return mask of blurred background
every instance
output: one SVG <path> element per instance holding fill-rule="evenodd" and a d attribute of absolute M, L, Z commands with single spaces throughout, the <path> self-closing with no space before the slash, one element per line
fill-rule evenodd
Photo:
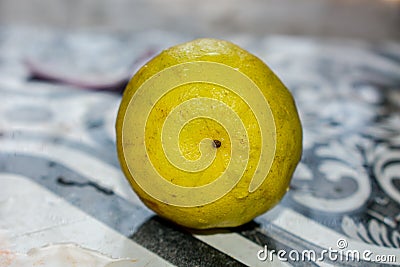
<path fill-rule="evenodd" d="M 27 0 L 0 0 L 0 26 L 10 26 L 8 25 L 47 27 L 66 30 L 87 30 L 121 32 L 144 31 L 154 29 L 194 34 L 200 36 L 215 36 L 240 33 L 260 35 L 273 34 L 342 37 L 347 37 L 371 40 L 400 40 L 400 1 L 396 0 L 253 0 L 249 1 L 229 0 L 216 1 L 212 0 L 193 1 L 177 0 Z"/>

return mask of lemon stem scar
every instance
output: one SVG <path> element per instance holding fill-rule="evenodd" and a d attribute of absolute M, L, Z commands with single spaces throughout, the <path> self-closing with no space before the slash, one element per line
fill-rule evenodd
<path fill-rule="evenodd" d="M 215 148 L 219 148 L 221 145 L 221 141 L 217 140 L 213 140 L 213 144 Z"/>

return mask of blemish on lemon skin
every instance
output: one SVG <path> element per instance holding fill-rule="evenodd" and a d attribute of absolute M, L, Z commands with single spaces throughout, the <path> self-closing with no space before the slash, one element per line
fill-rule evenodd
<path fill-rule="evenodd" d="M 215 148 L 217 148 L 221 147 L 221 141 L 215 139 L 214 141 L 213 139 L 213 144 Z"/>
<path fill-rule="evenodd" d="M 199 220 L 200 223 L 205 224 L 207 221 L 201 218 Z"/>
<path fill-rule="evenodd" d="M 246 190 L 242 190 L 239 192 L 235 192 L 235 198 L 239 200 L 242 200 L 246 198 L 249 194 L 250 193 Z"/>

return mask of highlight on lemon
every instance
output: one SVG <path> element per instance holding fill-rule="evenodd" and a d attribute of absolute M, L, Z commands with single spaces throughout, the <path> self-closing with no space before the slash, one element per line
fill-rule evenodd
<path fill-rule="evenodd" d="M 293 173 L 301 157 L 302 147 L 302 128 L 292 95 L 274 73 L 260 59 L 230 42 L 213 39 L 199 39 L 166 49 L 144 65 L 132 78 L 126 88 L 119 109 L 116 125 L 118 155 L 122 169 L 134 190 L 146 206 L 161 216 L 183 226 L 200 229 L 239 226 L 272 208 L 281 200 L 288 188 Z"/>

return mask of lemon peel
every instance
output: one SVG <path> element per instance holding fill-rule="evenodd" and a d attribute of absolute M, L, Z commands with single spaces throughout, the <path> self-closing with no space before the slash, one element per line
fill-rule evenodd
<path fill-rule="evenodd" d="M 292 175 L 301 157 L 302 147 L 302 128 L 292 95 L 277 77 L 260 59 L 230 42 L 213 39 L 199 39 L 166 49 L 151 60 L 134 75 L 126 87 L 119 109 L 116 125 L 118 155 L 123 172 L 144 204 L 161 216 L 181 225 L 197 229 L 238 226 L 269 210 L 279 202 L 288 189 Z"/>

